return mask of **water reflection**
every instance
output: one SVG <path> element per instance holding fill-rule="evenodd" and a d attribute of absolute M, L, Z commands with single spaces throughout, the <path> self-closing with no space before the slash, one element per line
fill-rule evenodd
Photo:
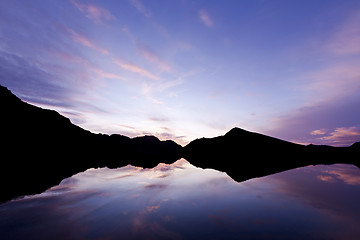
<path fill-rule="evenodd" d="M 41 194 L 10 202 L 0 205 L 0 236 L 4 239 L 185 239 L 260 239 L 359 239 L 360 233 L 358 226 L 360 219 L 360 170 L 352 165 L 337 164 L 329 166 L 315 166 L 296 169 L 281 173 L 240 183 L 235 182 L 224 173 L 209 169 L 204 170 L 193 166 L 183 159 L 171 165 L 161 164 L 152 170 L 129 166 L 117 169 L 90 169 L 65 180 L 59 185 Z"/>

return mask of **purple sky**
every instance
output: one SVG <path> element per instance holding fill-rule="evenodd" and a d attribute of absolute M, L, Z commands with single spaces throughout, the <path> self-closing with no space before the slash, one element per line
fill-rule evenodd
<path fill-rule="evenodd" d="M 346 146 L 360 139 L 360 1 L 333 1 L 329 0 L 293 1 L 194 1 L 186 0 L 178 1 L 110 0 L 106 1 L 76 0 L 29 0 L 0 1 L 0 84 L 6 86 L 23 100 L 41 107 L 53 109 L 70 118 L 72 122 L 93 132 L 116 133 L 132 136 L 152 134 L 162 139 L 172 139 L 184 145 L 195 138 L 222 135 L 234 126 L 295 142 Z"/>

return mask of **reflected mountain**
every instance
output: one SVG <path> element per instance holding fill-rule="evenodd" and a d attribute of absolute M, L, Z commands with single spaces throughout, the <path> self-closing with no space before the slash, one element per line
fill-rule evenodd
<path fill-rule="evenodd" d="M 196 166 L 204 168 L 211 168 L 226 172 L 235 180 L 239 182 L 252 178 L 264 176 L 295 168 L 311 165 L 341 163 L 350 163 L 359 167 L 360 165 L 358 158 L 360 151 L 360 141 L 349 147 L 338 147 L 310 145 L 306 146 L 285 141 L 257 133 L 251 132 L 238 128 L 233 128 L 223 136 L 212 138 L 206 138 L 196 139 L 183 148 L 183 157 Z"/>
<path fill-rule="evenodd" d="M 115 168 L 125 166 L 129 164 L 148 168 L 153 167 L 161 163 L 172 163 L 184 156 L 193 165 L 204 168 L 212 168 L 225 172 L 237 181 L 242 181 L 252 178 L 271 174 L 302 166 L 321 164 L 340 163 L 350 163 L 360 166 L 356 158 L 360 152 L 360 141 L 347 148 L 338 148 L 326 146 L 305 146 L 288 142 L 256 133 L 246 131 L 239 128 L 235 128 L 221 137 L 196 139 L 183 148 L 179 145 L 172 141 L 161 141 L 153 136 L 147 136 L 131 138 L 116 134 L 112 135 L 94 134 L 75 125 L 55 111 L 43 109 L 24 102 L 10 92 L 7 88 L 0 86 L 0 106 L 1 116 L 0 121 L 1 143 L 1 159 L 0 186 L 2 190 L 0 202 L 6 201 L 15 197 L 42 192 L 47 189 L 57 184 L 63 179 L 90 168 L 105 167 Z"/>
<path fill-rule="evenodd" d="M 116 134 L 110 136 L 102 134 L 94 134 L 75 125 L 55 111 L 43 109 L 23 102 L 6 88 L 0 85 L 0 108 L 1 116 L 0 120 L 1 146 L 1 159 L 0 186 L 2 190 L 0 202 L 8 200 L 14 197 L 30 194 L 39 193 L 57 184 L 63 179 L 93 167 L 120 167 L 129 164 L 146 167 L 155 167 L 159 162 L 171 163 L 179 159 L 181 146 L 172 141 L 161 141 L 153 136 L 147 136 L 132 138 Z"/>
<path fill-rule="evenodd" d="M 135 167 L 130 165 L 115 169 L 104 168 L 90 169 L 63 180 L 60 184 L 40 194 L 8 202 L 0 205 L 0 235 L 2 239 L 159 239 L 306 239 L 359 239 L 360 235 L 359 223 L 360 219 L 360 169 L 352 165 L 344 164 L 310 166 L 291 170 L 260 178 L 253 179 L 240 183 L 235 182 L 225 173 L 211 169 L 203 169 L 194 166 L 183 158 L 172 164 L 160 164 L 154 168 Z"/>

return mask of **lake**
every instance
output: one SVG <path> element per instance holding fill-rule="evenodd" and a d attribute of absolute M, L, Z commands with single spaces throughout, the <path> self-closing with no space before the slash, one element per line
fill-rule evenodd
<path fill-rule="evenodd" d="M 360 169 L 353 165 L 341 164 L 309 166 L 239 183 L 234 181 L 225 173 L 210 169 L 197 168 L 181 158 L 172 165 L 160 164 L 152 169 L 145 169 L 128 165 L 117 169 L 101 168 L 88 170 L 63 180 L 60 184 L 43 193 L 8 202 L 0 205 L 0 239 L 360 239 Z"/>

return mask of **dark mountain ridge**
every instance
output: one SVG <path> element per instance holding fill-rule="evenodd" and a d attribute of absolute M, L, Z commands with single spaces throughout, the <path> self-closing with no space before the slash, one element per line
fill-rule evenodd
<path fill-rule="evenodd" d="M 110 136 L 103 134 L 94 134 L 75 125 L 55 111 L 39 108 L 24 102 L 10 92 L 7 88 L 0 86 L 0 108 L 1 116 L 0 120 L 1 154 L 0 186 L 2 190 L 0 202 L 18 196 L 41 192 L 52 186 L 57 185 L 63 179 L 90 168 L 103 167 L 120 167 L 129 164 L 145 167 L 154 167 L 160 162 L 171 163 L 180 158 L 181 146 L 172 141 L 161 141 L 153 136 L 148 136 L 132 138 L 116 134 Z"/>
<path fill-rule="evenodd" d="M 160 163 L 171 163 L 182 157 L 186 158 L 193 165 L 205 168 L 212 168 L 226 172 L 236 181 L 242 181 L 250 178 L 263 176 L 302 166 L 319 164 L 340 163 L 352 163 L 358 166 L 358 158 L 360 151 L 360 142 L 354 143 L 351 147 L 343 148 L 310 145 L 304 146 L 238 128 L 233 128 L 223 136 L 212 138 L 203 138 L 195 140 L 183 147 L 170 140 L 162 141 L 153 136 L 147 136 L 131 138 L 117 134 L 110 135 L 92 133 L 75 125 L 55 111 L 43 109 L 24 102 L 10 92 L 7 88 L 0 86 L 0 123 L 1 155 L 0 186 L 2 190 L 0 202 L 8 200 L 12 198 L 29 194 L 39 193 L 59 183 L 64 179 L 89 168 L 106 167 L 115 168 L 130 164 L 143 167 L 153 167 Z"/>
<path fill-rule="evenodd" d="M 264 176 L 291 169 L 309 165 L 341 163 L 350 163 L 360 167 L 359 157 L 360 149 L 360 142 L 355 143 L 349 147 L 334 147 L 323 145 L 313 145 L 311 144 L 307 146 L 293 143 L 282 140 L 257 133 L 251 132 L 235 127 L 223 136 L 211 138 L 203 138 L 194 140 L 184 147 L 182 156 L 194 165 L 205 168 L 213 168 L 225 172 L 236 181 L 240 182 L 251 178 Z"/>

